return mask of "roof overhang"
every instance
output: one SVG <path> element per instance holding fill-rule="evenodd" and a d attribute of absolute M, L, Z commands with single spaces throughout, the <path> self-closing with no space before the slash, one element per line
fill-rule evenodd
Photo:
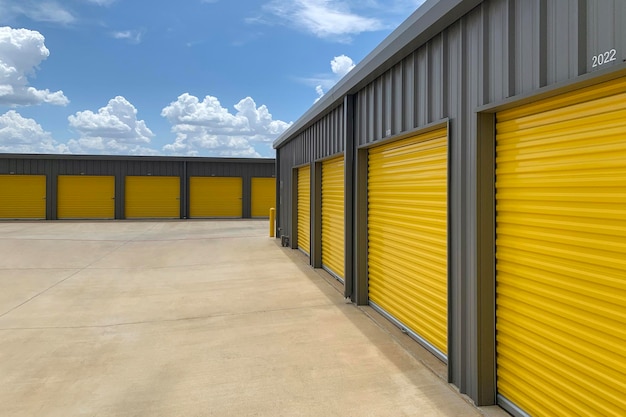
<path fill-rule="evenodd" d="M 356 93 L 434 37 L 464 15 L 480 4 L 484 0 L 428 0 L 421 6 L 332 88 L 279 137 L 274 142 L 272 146 L 276 149 L 282 146 L 341 104 L 346 96 Z"/>

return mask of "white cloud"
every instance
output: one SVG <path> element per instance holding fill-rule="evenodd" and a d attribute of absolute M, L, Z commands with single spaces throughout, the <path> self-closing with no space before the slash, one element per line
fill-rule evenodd
<path fill-rule="evenodd" d="M 28 76 L 34 74 L 37 66 L 49 56 L 49 51 L 44 44 L 45 38 L 40 32 L 23 29 L 15 29 L 8 27 L 0 27 L 0 105 L 14 106 L 47 103 L 58 105 L 67 105 L 69 101 L 62 91 L 51 92 L 47 89 L 39 90 L 28 85 Z"/>
<path fill-rule="evenodd" d="M 141 43 L 143 35 L 143 31 L 137 30 L 128 30 L 124 31 L 117 31 L 112 33 L 112 35 L 115 39 L 126 40 L 133 44 L 137 44 Z"/>
<path fill-rule="evenodd" d="M 333 75 L 327 74 L 305 80 L 308 84 L 315 85 L 315 89 L 318 96 L 315 101 L 316 103 L 325 93 L 325 89 L 327 90 L 333 87 L 339 80 L 350 72 L 355 66 L 355 64 L 351 58 L 345 55 L 341 55 L 333 58 L 330 63 L 332 74 Z"/>
<path fill-rule="evenodd" d="M 137 109 L 121 95 L 109 100 L 107 106 L 100 108 L 97 113 L 87 110 L 68 116 L 70 127 L 80 134 L 79 138 L 68 141 L 67 145 L 70 151 L 74 153 L 121 154 L 132 154 L 153 155 L 158 153 L 154 150 L 148 147 L 154 135 L 143 120 L 137 120 Z"/>
<path fill-rule="evenodd" d="M 355 67 L 353 60 L 349 57 L 345 55 L 339 55 L 341 56 L 334 57 L 331 61 L 331 69 L 333 73 L 340 77 L 343 77 Z"/>
<path fill-rule="evenodd" d="M 168 154 L 183 155 L 200 155 L 242 157 L 258 157 L 262 155 L 255 148 L 270 144 L 291 125 L 279 120 L 274 120 L 265 105 L 257 106 L 253 99 L 248 97 L 238 102 L 234 107 L 237 113 L 233 114 L 227 109 L 223 107 L 217 98 L 208 95 L 201 101 L 196 97 L 186 93 L 178 97 L 177 101 L 173 102 L 162 110 L 162 114 L 173 126 L 171 131 L 177 135 L 174 142 L 164 146 L 163 150 Z"/>
<path fill-rule="evenodd" d="M 386 25 L 379 18 L 362 16 L 352 12 L 350 5 L 347 1 L 329 0 L 273 0 L 264 6 L 264 9 L 280 18 L 287 24 L 293 25 L 302 30 L 311 33 L 320 38 L 330 38 L 342 42 L 351 41 L 351 35 L 385 29 Z"/>
<path fill-rule="evenodd" d="M 25 16 L 30 19 L 35 21 L 53 23 L 64 25 L 73 23 L 76 19 L 72 12 L 55 1 L 25 0 L 0 0 L 0 10 L 2 10 L 2 20 L 7 21 L 14 19 L 17 16 Z"/>
<path fill-rule="evenodd" d="M 0 116 L 0 152 L 9 153 L 64 153 L 68 152 L 67 147 L 54 141 L 51 134 L 43 129 L 35 120 L 24 118 L 14 110 L 9 110 L 8 112 Z"/>

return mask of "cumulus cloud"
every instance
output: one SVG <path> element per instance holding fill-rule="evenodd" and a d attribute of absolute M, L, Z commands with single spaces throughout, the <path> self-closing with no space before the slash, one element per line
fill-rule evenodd
<path fill-rule="evenodd" d="M 352 36 L 360 33 L 376 31 L 387 28 L 385 24 L 379 19 L 375 17 L 368 17 L 357 14 L 352 11 L 350 5 L 347 1 L 327 0 L 273 0 L 264 6 L 265 10 L 278 17 L 286 24 L 293 25 L 299 29 L 311 33 L 320 38 L 332 39 L 342 42 L 350 41 Z"/>
<path fill-rule="evenodd" d="M 137 109 L 122 96 L 117 96 L 109 101 L 107 105 L 99 109 L 97 113 L 87 110 L 78 112 L 74 115 L 69 115 L 68 120 L 71 128 L 75 130 L 81 137 L 68 141 L 67 146 L 72 153 L 121 154 L 150 155 L 158 154 L 155 150 L 148 147 L 154 135 L 143 120 L 137 120 Z"/>
<path fill-rule="evenodd" d="M 343 77 L 349 73 L 355 66 L 355 64 L 351 58 L 345 55 L 341 55 L 333 58 L 330 63 L 331 67 L 332 75 L 325 75 L 308 80 L 316 83 L 315 89 L 318 96 L 315 102 L 325 95 L 325 89 L 327 90 L 331 88 Z"/>
<path fill-rule="evenodd" d="M 44 44 L 45 38 L 38 32 L 25 29 L 15 29 L 8 27 L 0 27 L 0 105 L 14 106 L 47 103 L 58 105 L 67 105 L 69 101 L 62 91 L 52 92 L 48 89 L 40 90 L 28 85 L 28 76 L 34 74 L 37 66 L 49 56 L 49 51 Z"/>
<path fill-rule="evenodd" d="M 21 115 L 14 110 L 9 110 L 8 112 L 0 116 L 0 152 L 9 153 L 64 153 L 68 152 L 67 147 L 54 141 L 51 134 L 43 129 L 35 120 L 22 117 Z"/>
<path fill-rule="evenodd" d="M 258 145 L 269 147 L 276 138 L 291 125 L 279 120 L 274 120 L 265 105 L 257 106 L 252 98 L 247 97 L 238 102 L 234 107 L 236 111 L 234 114 L 222 106 L 217 97 L 207 96 L 201 101 L 195 96 L 186 93 L 163 109 L 161 115 L 172 124 L 172 132 L 176 134 L 175 142 L 163 146 L 163 150 L 168 154 L 181 155 L 203 155 L 237 157 L 258 157 L 262 155 L 254 148 Z"/>

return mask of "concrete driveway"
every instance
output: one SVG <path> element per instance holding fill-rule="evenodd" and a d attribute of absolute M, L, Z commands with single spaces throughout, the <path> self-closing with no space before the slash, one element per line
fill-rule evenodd
<path fill-rule="evenodd" d="M 346 303 L 331 278 L 305 265 L 303 256 L 267 237 L 267 221 L 241 220 L 229 221 L 0 222 L 0 416 L 451 416 L 505 415 L 498 408 L 476 409 L 432 371 L 443 366 L 406 348 L 403 339 L 364 310 Z"/>

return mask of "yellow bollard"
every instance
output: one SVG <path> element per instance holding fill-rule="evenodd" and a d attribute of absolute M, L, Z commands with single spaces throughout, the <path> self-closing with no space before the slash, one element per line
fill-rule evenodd
<path fill-rule="evenodd" d="M 269 235 L 270 237 L 274 237 L 275 235 L 275 229 L 274 225 L 275 221 L 275 208 L 270 208 L 269 215 Z"/>

